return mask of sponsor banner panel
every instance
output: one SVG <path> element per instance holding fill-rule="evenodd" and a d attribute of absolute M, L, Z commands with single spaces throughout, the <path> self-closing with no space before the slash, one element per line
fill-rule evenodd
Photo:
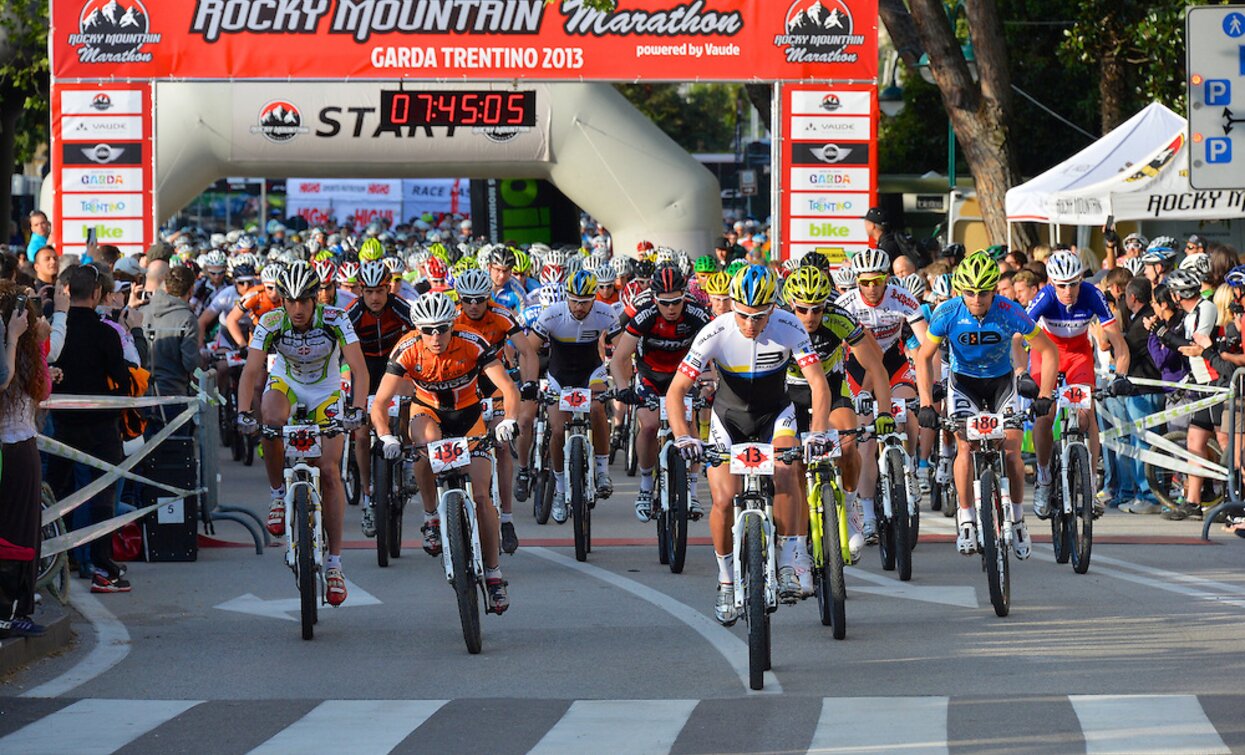
<path fill-rule="evenodd" d="M 792 115 L 846 115 L 869 116 L 871 112 L 868 92 L 844 90 L 845 91 L 792 91 Z"/>
<path fill-rule="evenodd" d="M 788 189 L 792 191 L 832 191 L 837 190 L 858 192 L 872 190 L 873 173 L 867 167 L 845 167 L 827 166 L 822 168 L 790 167 Z"/>
<path fill-rule="evenodd" d="M 143 165 L 143 146 L 141 142 L 103 142 L 93 145 L 76 142 L 62 142 L 63 162 L 68 165 L 94 165 L 139 166 Z"/>
<path fill-rule="evenodd" d="M 844 193 L 823 193 L 802 192 L 792 195 L 790 203 L 791 215 L 795 217 L 807 216 L 830 217 L 862 217 L 870 206 L 871 195 L 862 192 Z"/>
<path fill-rule="evenodd" d="M 63 217 L 69 219 L 128 218 L 143 217 L 145 213 L 143 194 L 137 193 L 109 194 L 73 194 L 67 193 L 63 196 L 61 207 Z"/>
<path fill-rule="evenodd" d="M 144 137 L 142 116 L 105 116 L 63 116 L 59 138 L 66 140 L 138 140 Z"/>
<path fill-rule="evenodd" d="M 1162 219 L 1177 217 L 1182 219 L 1195 217 L 1211 220 L 1218 220 L 1245 215 L 1245 191 L 1235 190 L 1209 190 L 1205 191 L 1123 193 L 1112 196 L 1112 209 L 1122 218 Z"/>
<path fill-rule="evenodd" d="M 320 225 L 331 221 L 339 223 L 351 221 L 357 226 L 365 226 L 375 220 L 385 220 L 393 224 L 401 223 L 404 218 L 403 205 L 399 202 L 362 201 L 338 198 L 330 201 L 323 199 L 287 199 L 287 213 L 292 216 L 296 215 L 306 219 L 310 225 Z"/>
<path fill-rule="evenodd" d="M 62 224 L 64 232 L 63 238 L 69 241 L 85 241 L 88 230 L 92 228 L 96 230 L 97 243 L 101 244 L 140 243 L 144 242 L 144 219 L 125 220 L 65 219 Z"/>
<path fill-rule="evenodd" d="M 852 242 L 864 244 L 868 243 L 868 236 L 865 230 L 863 218 L 835 218 L 831 219 L 791 218 L 788 227 L 788 237 L 793 242 L 829 242 L 845 243 Z"/>
<path fill-rule="evenodd" d="M 874 141 L 873 119 L 855 116 L 830 117 L 818 116 L 796 116 L 791 118 L 788 133 L 790 139 L 798 141 L 805 140 L 841 140 Z"/>
<path fill-rule="evenodd" d="M 827 242 L 823 243 L 791 243 L 790 248 L 790 255 L 797 260 L 806 254 L 814 251 L 823 254 L 829 259 L 831 264 L 836 266 L 844 264 L 854 255 L 867 247 L 864 243 L 857 244 L 851 243 Z"/>
<path fill-rule="evenodd" d="M 358 200 L 366 198 L 373 198 L 383 201 L 402 201 L 402 181 L 398 179 L 315 179 L 291 178 L 286 181 L 287 197 L 291 200 L 309 199 L 332 201 L 342 199 Z"/>
<path fill-rule="evenodd" d="M 426 212 L 433 213 L 456 213 L 471 214 L 470 181 L 466 179 L 408 179 L 402 181 L 402 185 L 404 212 L 407 219 Z"/>
<path fill-rule="evenodd" d="M 596 11 L 580 0 L 306 0 L 203 0 L 176 2 L 153 0 L 56 0 L 52 3 L 51 68 L 59 79 L 119 78 L 304 79 L 611 80 L 875 80 L 878 60 L 878 0 L 629 0 L 612 12 Z"/>
<path fill-rule="evenodd" d="M 61 187 L 63 191 L 102 192 L 128 192 L 145 190 L 143 169 L 136 167 L 121 167 L 119 168 L 64 168 L 61 173 L 62 180 Z"/>
<path fill-rule="evenodd" d="M 837 142 L 799 142 L 791 145 L 792 153 L 792 162 L 797 165 L 853 165 L 866 166 L 870 164 L 871 146 L 866 142 L 855 143 Z"/>
<path fill-rule="evenodd" d="M 272 84 L 239 82 L 231 86 L 234 114 L 231 158 L 238 161 L 261 162 L 304 160 L 358 164 L 376 163 L 390 165 L 395 159 L 415 163 L 442 163 L 483 159 L 544 161 L 550 159 L 549 134 L 552 97 L 546 84 L 523 85 L 518 92 L 503 84 L 470 86 L 470 93 L 517 97 L 511 104 L 532 119 L 533 126 L 444 125 L 450 122 L 503 122 L 504 99 L 465 99 L 463 86 L 441 85 L 401 90 L 383 83 L 287 83 L 275 88 Z"/>
<path fill-rule="evenodd" d="M 101 90 L 67 90 L 61 92 L 61 109 L 63 115 L 140 115 L 144 113 L 143 96 L 139 90 L 111 89 Z"/>

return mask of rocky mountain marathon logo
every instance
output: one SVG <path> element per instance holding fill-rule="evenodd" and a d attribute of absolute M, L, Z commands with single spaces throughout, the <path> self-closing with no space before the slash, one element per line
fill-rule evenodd
<path fill-rule="evenodd" d="M 848 48 L 864 45 L 865 36 L 854 33 L 854 21 L 850 10 L 844 0 L 797 0 L 789 6 L 785 21 L 785 33 L 775 37 L 774 45 L 784 47 L 788 63 L 855 63 L 860 55 L 856 52 L 849 52 Z"/>
<path fill-rule="evenodd" d="M 78 33 L 69 35 L 68 44 L 76 48 L 81 63 L 119 63 L 150 62 L 153 54 L 143 51 L 144 45 L 160 43 L 161 35 L 150 33 L 150 23 L 147 11 L 141 0 L 88 0 L 83 5 L 80 16 Z"/>
<path fill-rule="evenodd" d="M 299 134 L 308 133 L 309 129 L 302 126 L 302 117 L 298 108 L 287 100 L 273 100 L 264 105 L 259 114 L 259 122 L 251 127 L 251 133 L 261 134 L 267 139 L 275 143 L 287 143 Z"/>
<path fill-rule="evenodd" d="M 93 97 L 90 107 L 95 110 L 101 112 L 107 111 L 113 107 L 112 101 L 109 95 L 105 93 L 99 93 Z"/>

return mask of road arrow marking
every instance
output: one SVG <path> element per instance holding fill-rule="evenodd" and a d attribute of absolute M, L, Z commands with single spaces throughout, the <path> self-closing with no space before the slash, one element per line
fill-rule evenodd
<path fill-rule="evenodd" d="M 1224 108 L 1223 114 L 1224 126 L 1224 132 L 1226 136 L 1231 132 L 1233 125 L 1239 123 L 1245 123 L 1245 118 L 1234 117 L 1234 115 L 1230 109 Z"/>
<path fill-rule="evenodd" d="M 270 618 L 294 621 L 301 610 L 300 598 L 265 600 L 249 593 L 214 606 L 218 609 Z M 342 607 L 378 605 L 383 602 L 347 579 L 348 600 Z"/>
<path fill-rule="evenodd" d="M 853 586 L 851 590 L 866 593 L 966 608 L 980 608 L 975 587 L 966 586 L 951 586 L 921 585 L 890 578 L 854 568 L 845 569 L 845 574 L 864 581 L 872 583 L 872 586 Z"/>

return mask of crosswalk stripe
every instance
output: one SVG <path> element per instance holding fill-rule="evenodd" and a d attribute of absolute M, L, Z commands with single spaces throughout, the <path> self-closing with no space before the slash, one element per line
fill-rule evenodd
<path fill-rule="evenodd" d="M 19 753 L 23 755 L 59 755 L 70 752 L 80 755 L 109 754 L 164 723 L 198 705 L 203 701 L 159 700 L 82 699 L 0 739 L 0 752 Z"/>
<path fill-rule="evenodd" d="M 853 697 L 849 698 L 825 698 L 809 749 L 810 753 L 869 752 L 895 752 L 907 755 L 917 754 L 944 755 L 948 753 L 948 730 L 947 717 L 949 697 Z"/>
<path fill-rule="evenodd" d="M 1142 755 L 1149 753 L 1229 753 L 1230 749 L 1225 744 L 1209 720 L 1195 695 L 1070 695 L 1070 700 L 1080 722 L 1089 755 L 1103 755 L 1111 753 Z"/>
<path fill-rule="evenodd" d="M 271 753 L 275 755 L 293 752 L 315 752 L 388 753 L 448 702 L 443 700 L 329 700 L 321 704 L 265 742 L 251 751 L 252 755 Z"/>
<path fill-rule="evenodd" d="M 530 751 L 529 755 L 548 755 L 589 752 L 668 753 L 699 701 L 694 700 L 580 700 L 574 702 L 563 716 Z"/>

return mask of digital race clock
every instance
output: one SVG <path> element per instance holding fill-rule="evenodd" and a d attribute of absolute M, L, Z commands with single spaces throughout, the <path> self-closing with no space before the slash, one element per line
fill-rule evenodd
<path fill-rule="evenodd" d="M 381 90 L 381 114 L 382 128 L 416 126 L 515 127 L 531 127 L 535 125 L 535 91 Z"/>

